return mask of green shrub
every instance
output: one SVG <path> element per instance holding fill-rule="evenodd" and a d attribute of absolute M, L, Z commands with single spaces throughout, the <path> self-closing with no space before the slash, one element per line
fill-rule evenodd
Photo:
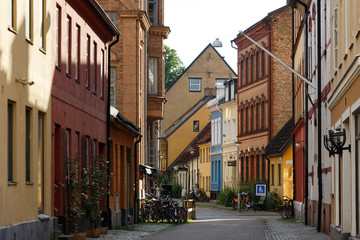
<path fill-rule="evenodd" d="M 232 206 L 232 200 L 236 195 L 236 193 L 234 189 L 227 187 L 225 187 L 224 190 L 219 193 L 218 198 L 218 203 L 225 206 L 230 207 Z"/>
<path fill-rule="evenodd" d="M 173 182 L 172 184 L 171 182 L 172 186 L 172 197 L 175 198 L 181 198 L 182 187 L 181 184 Z"/>
<path fill-rule="evenodd" d="M 280 198 L 279 197 L 276 192 L 271 192 L 267 194 L 265 201 L 266 210 L 269 211 L 278 211 L 280 208 L 282 203 Z"/>

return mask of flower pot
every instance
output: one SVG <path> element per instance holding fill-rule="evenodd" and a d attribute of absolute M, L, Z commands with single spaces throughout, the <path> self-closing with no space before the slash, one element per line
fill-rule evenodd
<path fill-rule="evenodd" d="M 100 235 L 100 228 L 96 228 L 94 229 L 90 229 L 86 230 L 86 237 L 94 238 L 98 238 Z"/>
<path fill-rule="evenodd" d="M 82 232 L 77 232 L 79 233 L 72 233 L 70 234 L 74 236 L 74 240 L 86 240 L 86 232 L 80 233 Z"/>
<path fill-rule="evenodd" d="M 109 227 L 101 227 L 100 230 L 100 234 L 107 234 L 108 228 Z"/>

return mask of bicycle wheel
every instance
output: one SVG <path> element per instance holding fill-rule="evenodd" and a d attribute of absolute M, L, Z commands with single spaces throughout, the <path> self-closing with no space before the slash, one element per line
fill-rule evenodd
<path fill-rule="evenodd" d="M 187 220 L 187 211 L 184 207 L 180 207 L 179 215 L 180 221 L 180 223 L 185 223 Z"/>
<path fill-rule="evenodd" d="M 282 206 L 280 209 L 279 213 L 283 219 L 288 219 L 289 217 L 289 211 L 287 206 Z"/>

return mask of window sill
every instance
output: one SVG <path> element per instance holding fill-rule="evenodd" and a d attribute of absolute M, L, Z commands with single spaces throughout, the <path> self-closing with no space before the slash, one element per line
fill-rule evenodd
<path fill-rule="evenodd" d="M 8 30 L 13 33 L 17 35 L 18 33 L 10 26 L 8 26 Z"/>
<path fill-rule="evenodd" d="M 80 83 L 79 79 L 75 79 L 75 82 L 79 84 L 80 84 Z"/>
<path fill-rule="evenodd" d="M 61 72 L 62 71 L 60 67 L 58 66 L 56 66 L 56 69 Z"/>
<path fill-rule="evenodd" d="M 17 182 L 9 181 L 8 182 L 8 186 L 16 186 L 18 183 Z"/>
<path fill-rule="evenodd" d="M 32 39 L 30 39 L 26 37 L 27 38 L 25 38 L 28 43 L 32 45 L 34 45 L 32 41 L 30 40 Z"/>
<path fill-rule="evenodd" d="M 70 74 L 68 73 L 66 73 L 66 76 L 71 79 L 72 78 Z"/>
<path fill-rule="evenodd" d="M 26 181 L 26 185 L 29 185 L 30 186 L 35 184 L 32 182 Z"/>
<path fill-rule="evenodd" d="M 41 52 L 46 55 L 46 51 L 41 47 L 40 49 L 39 47 L 40 52 Z"/>

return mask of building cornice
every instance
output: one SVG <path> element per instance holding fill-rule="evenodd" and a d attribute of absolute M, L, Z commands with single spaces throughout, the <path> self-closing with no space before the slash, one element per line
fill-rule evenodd
<path fill-rule="evenodd" d="M 154 25 L 150 27 L 149 34 L 156 35 L 160 35 L 163 39 L 167 39 L 169 34 L 171 33 L 169 32 L 171 32 L 169 27 L 165 26 L 154 26 Z"/>

